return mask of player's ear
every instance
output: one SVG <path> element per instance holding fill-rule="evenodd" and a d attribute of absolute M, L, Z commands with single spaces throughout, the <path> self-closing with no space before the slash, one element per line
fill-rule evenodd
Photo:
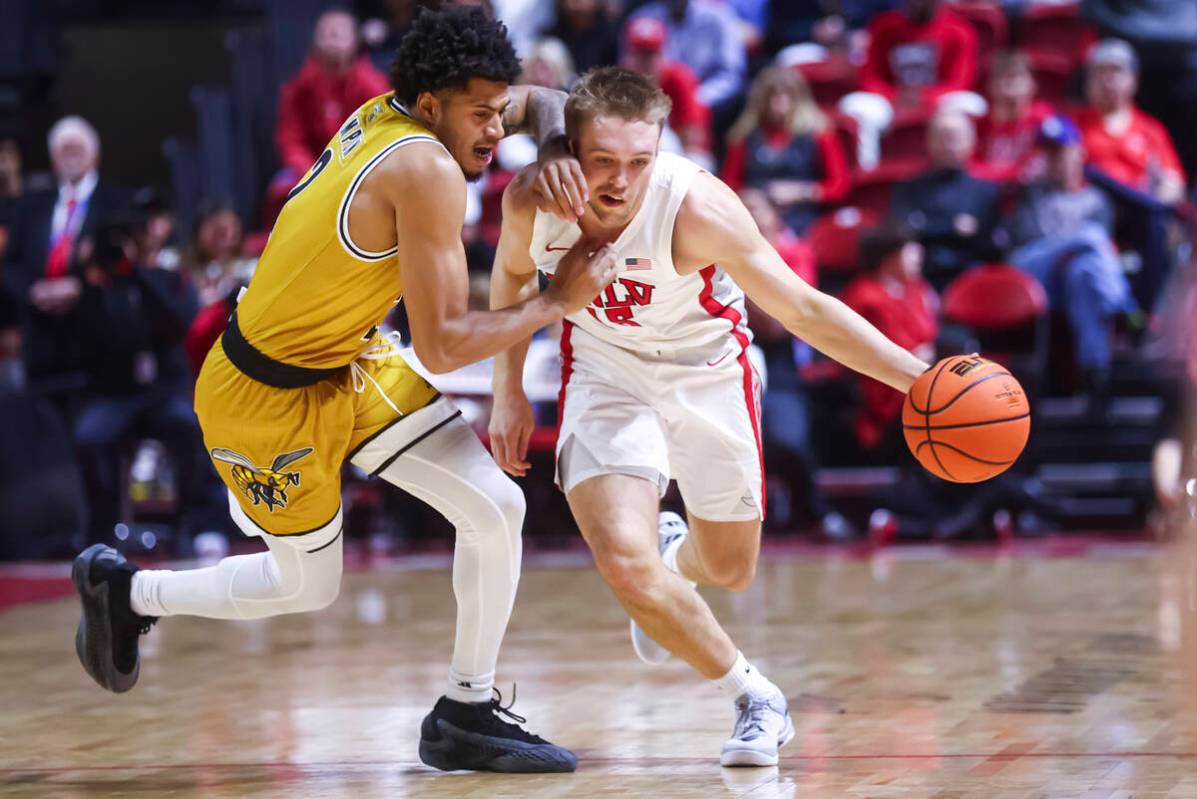
<path fill-rule="evenodd" d="M 422 92 L 417 96 L 416 103 L 416 107 L 423 117 L 435 123 L 439 122 L 439 118 L 441 113 L 441 101 L 431 92 Z"/>

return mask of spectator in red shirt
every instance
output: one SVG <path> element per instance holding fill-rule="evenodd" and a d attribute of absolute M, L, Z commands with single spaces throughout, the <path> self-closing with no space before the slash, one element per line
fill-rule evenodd
<path fill-rule="evenodd" d="M 870 42 L 866 61 L 859 73 L 860 92 L 849 94 L 840 101 L 840 109 L 857 120 L 861 135 L 860 164 L 867 169 L 875 166 L 878 156 L 877 136 L 891 123 L 894 107 L 929 114 L 937 110 L 957 110 L 979 116 L 985 112 L 985 100 L 973 92 L 977 71 L 978 46 L 975 32 L 968 23 L 940 5 L 939 0 L 905 0 L 902 10 L 885 12 L 875 17 L 868 27 Z"/>
<path fill-rule="evenodd" d="M 388 79 L 372 66 L 367 58 L 359 53 L 359 40 L 354 16 L 347 11 L 333 10 L 324 13 L 317 21 L 311 53 L 297 76 L 282 87 L 276 141 L 283 167 L 291 171 L 296 179 L 309 169 L 351 112 L 371 98 L 390 90 Z"/>
<path fill-rule="evenodd" d="M 1036 86 L 1027 55 L 1017 51 L 1000 51 L 994 55 L 989 82 L 989 115 L 978 121 L 978 145 L 974 172 L 977 176 L 1000 183 L 1027 182 L 1042 176 L 1044 169 L 1044 158 L 1037 145 L 1042 124 L 1054 111 L 1049 103 L 1035 100 Z"/>
<path fill-rule="evenodd" d="M 677 136 L 686 155 L 709 169 L 713 166 L 711 151 L 711 119 L 709 110 L 698 97 L 699 81 L 692 69 L 683 63 L 664 59 L 663 51 L 668 32 L 665 22 L 652 17 L 637 17 L 629 20 L 625 28 L 625 51 L 622 62 L 626 68 L 655 78 L 672 103 L 668 126 Z"/>
<path fill-rule="evenodd" d="M 1138 87 L 1138 63 L 1134 50 L 1124 41 L 1108 38 L 1095 45 L 1089 53 L 1086 92 L 1091 105 L 1075 115 L 1088 156 L 1087 173 L 1092 182 L 1116 200 L 1120 243 L 1139 254 L 1143 265 L 1131 282 L 1140 307 L 1146 310 L 1154 308 L 1174 263 L 1169 245 L 1173 206 L 1184 198 L 1185 175 L 1170 137 L 1159 121 L 1138 109 L 1133 101 Z"/>
<path fill-rule="evenodd" d="M 722 174 L 723 180 L 734 189 L 749 187 L 762 189 L 780 210 L 787 224 L 799 233 L 803 233 L 817 215 L 820 203 L 838 201 L 849 189 L 849 176 L 844 153 L 835 132 L 815 103 L 806 82 L 796 70 L 774 67 L 761 72 L 753 83 L 745 110 L 728 134 L 728 149 Z"/>
<path fill-rule="evenodd" d="M 862 316 L 894 342 L 926 360 L 934 361 L 934 343 L 938 333 L 938 295 L 922 277 L 923 248 L 908 229 L 890 222 L 862 236 L 861 255 L 866 273 L 851 283 L 842 294 L 843 302 Z M 860 376 L 863 403 L 856 420 L 855 431 L 860 445 L 868 451 L 889 443 L 897 431 L 896 423 L 901 413 L 903 395 L 872 379 Z"/>
<path fill-rule="evenodd" d="M 1086 93 L 1090 106 L 1077 113 L 1076 119 L 1091 166 L 1118 182 L 1151 196 L 1161 203 L 1171 205 L 1179 201 L 1184 195 L 1185 175 L 1169 134 L 1158 121 L 1135 106 L 1134 98 L 1138 88 L 1137 59 L 1129 45 L 1118 39 L 1106 39 L 1094 46 L 1089 55 Z"/>
<path fill-rule="evenodd" d="M 870 42 L 867 59 L 860 72 L 860 85 L 862 90 L 882 95 L 899 106 L 928 106 L 949 92 L 973 90 L 976 78 L 978 48 L 975 34 L 970 25 L 949 10 L 941 8 L 938 0 L 906 0 L 903 10 L 886 12 L 875 17 L 869 26 Z"/>
<path fill-rule="evenodd" d="M 796 339 L 780 324 L 749 302 L 748 315 L 756 344 L 765 361 L 765 390 L 762 406 L 764 453 L 767 472 L 778 479 L 781 491 L 770 495 L 771 524 L 786 527 L 817 525 L 824 537 L 840 540 L 852 537 L 854 530 L 844 517 L 833 510 L 819 491 L 814 480 L 817 460 L 811 436 L 811 414 L 806 388 L 799 369 L 811 360 L 811 348 L 806 343 Z M 764 237 L 798 276 L 811 285 L 816 285 L 815 260 L 811 248 L 786 225 L 764 192 L 750 187 L 740 192 L 740 196 Z"/>

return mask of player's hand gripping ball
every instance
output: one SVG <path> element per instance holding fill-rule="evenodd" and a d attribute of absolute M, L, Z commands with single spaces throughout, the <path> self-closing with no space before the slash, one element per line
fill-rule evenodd
<path fill-rule="evenodd" d="M 947 357 L 918 378 L 905 398 L 902 415 L 905 439 L 916 459 L 932 474 L 949 481 L 970 483 L 986 480 L 1003 472 L 1015 462 L 1025 447 L 1030 431 L 1030 408 L 1024 389 L 1005 367 L 976 355 Z"/>

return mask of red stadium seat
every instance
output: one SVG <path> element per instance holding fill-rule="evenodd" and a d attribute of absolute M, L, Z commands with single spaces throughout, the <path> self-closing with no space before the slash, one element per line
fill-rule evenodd
<path fill-rule="evenodd" d="M 875 225 L 880 219 L 880 215 L 874 211 L 848 206 L 824 215 L 815 221 L 808 230 L 806 236 L 815 254 L 816 264 L 821 277 L 823 272 L 844 272 L 856 270 L 859 266 L 859 239 L 862 232 Z"/>
<path fill-rule="evenodd" d="M 803 76 L 809 85 L 813 96 L 817 104 L 824 107 L 834 106 L 843 96 L 857 89 L 857 68 L 845 57 L 832 57 L 825 61 L 799 64 L 793 67 Z"/>
<path fill-rule="evenodd" d="M 850 116 L 832 111 L 827 111 L 844 154 L 848 170 L 854 170 L 857 166 L 858 140 L 858 122 Z"/>
<path fill-rule="evenodd" d="M 1074 69 L 1081 64 L 1089 48 L 1097 38 L 1094 29 L 1080 18 L 1077 5 L 1051 5 L 1031 3 L 1019 19 L 1015 31 L 1015 40 L 1020 48 L 1032 54 L 1049 53 L 1069 58 Z"/>
<path fill-rule="evenodd" d="M 487 174 L 482 199 L 482 210 L 480 222 L 480 231 L 482 239 L 490 246 L 497 246 L 501 228 L 502 216 L 502 196 L 507 186 L 515 176 L 515 172 L 496 168 Z"/>
<path fill-rule="evenodd" d="M 1068 91 L 1071 80 L 1079 65 L 1071 54 L 1049 51 L 1028 51 L 1031 70 L 1037 84 L 1037 98 L 1055 104 L 1064 99 Z"/>
<path fill-rule="evenodd" d="M 890 127 L 881 140 L 881 159 L 883 164 L 887 162 L 900 162 L 925 166 L 928 160 L 926 141 L 926 133 L 932 114 L 931 109 L 902 109 L 897 112 Z"/>
<path fill-rule="evenodd" d="M 856 170 L 853 177 L 853 187 L 848 195 L 847 203 L 880 216 L 887 214 L 889 210 L 893 184 L 912 177 L 922 169 L 922 162 L 914 162 L 900 161 L 891 163 L 882 162 L 876 169 L 869 171 Z"/>
<path fill-rule="evenodd" d="M 983 2 L 953 5 L 952 10 L 971 24 L 977 35 L 978 47 L 978 70 L 975 88 L 984 91 L 986 86 L 988 70 L 994 52 L 1007 46 L 1009 32 L 1005 14 L 997 2 Z"/>
<path fill-rule="evenodd" d="M 1045 380 L 1050 322 L 1048 314 L 1048 303 L 1044 287 L 1034 278 L 1009 264 L 986 264 L 967 270 L 948 285 L 942 297 L 943 316 L 948 321 L 969 329 L 979 340 L 983 355 L 1007 366 L 1019 379 L 1030 397 L 1037 395 Z"/>
<path fill-rule="evenodd" d="M 987 264 L 970 269 L 955 279 L 945 290 L 943 298 L 943 312 L 947 318 L 976 330 L 992 330 L 1007 329 L 1032 324 L 1047 311 L 1047 299 L 1043 287 L 1032 277 L 1015 267 L 1005 264 Z"/>

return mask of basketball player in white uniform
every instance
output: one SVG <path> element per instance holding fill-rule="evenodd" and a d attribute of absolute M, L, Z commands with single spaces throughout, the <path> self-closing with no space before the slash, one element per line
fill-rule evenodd
<path fill-rule="evenodd" d="M 492 308 L 506 307 L 536 294 L 538 270 L 551 277 L 561 257 L 583 237 L 593 249 L 610 243 L 622 268 L 617 279 L 586 308 L 567 317 L 561 343 L 563 359 L 557 477 L 601 573 L 631 616 L 634 649 L 644 661 L 656 664 L 675 654 L 721 688 L 736 705 L 738 721 L 720 756 L 723 765 L 772 765 L 794 732 L 783 694 L 740 653 L 694 588 L 696 582 L 743 591 L 754 577 L 765 505 L 760 439 L 758 380 L 745 353 L 750 341 L 744 306 L 744 293 L 793 333 L 836 359 L 905 393 L 928 365 L 893 343 L 840 302 L 800 281 L 762 236 L 736 195 L 721 181 L 680 156 L 657 152 L 658 136 L 670 102 L 650 80 L 617 67 L 590 71 L 575 87 L 566 103 L 566 129 L 591 193 L 586 212 L 576 224 L 536 211 L 534 172 L 520 173 L 504 194 L 502 232 L 492 278 Z M 496 357 L 494 413 L 490 425 L 494 457 L 512 475 L 524 475 L 533 413 L 521 386 L 526 343 Z M 658 514 L 659 500 L 670 478 L 676 478 L 688 511 L 689 526 L 674 514 Z"/>

